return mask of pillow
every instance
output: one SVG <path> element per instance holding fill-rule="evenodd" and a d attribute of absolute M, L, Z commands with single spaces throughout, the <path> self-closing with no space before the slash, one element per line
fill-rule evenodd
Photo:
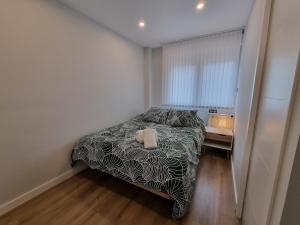
<path fill-rule="evenodd" d="M 166 124 L 175 127 L 198 127 L 202 128 L 204 125 L 204 123 L 202 119 L 197 115 L 197 111 L 191 110 L 193 111 L 187 110 L 179 110 L 171 109 L 168 115 L 167 121 Z"/>
<path fill-rule="evenodd" d="M 169 111 L 171 110 L 167 109 L 153 107 L 144 114 L 143 115 L 143 121 L 148 122 L 152 122 L 160 124 L 165 124 L 168 117 Z"/>

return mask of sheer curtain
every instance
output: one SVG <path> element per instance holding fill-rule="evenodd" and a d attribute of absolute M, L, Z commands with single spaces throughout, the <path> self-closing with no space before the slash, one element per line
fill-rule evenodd
<path fill-rule="evenodd" d="M 186 107 L 212 107 L 233 108 L 235 105 L 235 101 L 237 88 L 238 72 L 242 39 L 243 34 L 242 30 L 238 30 L 204 37 L 188 41 L 180 42 L 163 46 L 163 72 L 162 99 L 163 105 L 168 105 Z"/>

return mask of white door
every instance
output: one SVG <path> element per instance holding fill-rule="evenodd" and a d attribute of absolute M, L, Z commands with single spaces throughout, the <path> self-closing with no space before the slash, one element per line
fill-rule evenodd
<path fill-rule="evenodd" d="M 300 45 L 300 13 L 299 15 L 300 4 L 300 0 L 274 0 L 272 11 L 268 46 L 266 58 L 262 90 L 255 128 L 255 133 L 246 194 L 243 217 L 243 225 L 264 225 L 268 224 L 269 216 L 273 198 L 275 185 L 277 178 L 279 162 L 285 141 L 286 130 L 289 114 L 291 98 L 294 88 L 296 69 L 299 49 Z"/>

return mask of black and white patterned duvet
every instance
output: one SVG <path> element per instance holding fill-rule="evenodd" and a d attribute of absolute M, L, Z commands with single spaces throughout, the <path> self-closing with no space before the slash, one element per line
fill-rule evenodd
<path fill-rule="evenodd" d="M 79 143 L 74 147 L 71 158 L 72 160 L 72 165 L 77 161 L 84 161 L 90 168 L 99 170 L 124 180 L 142 185 L 166 193 L 175 200 L 173 208 L 172 216 L 176 218 L 182 217 L 187 210 L 191 201 L 194 190 L 198 161 L 204 136 L 204 132 L 203 128 L 188 128 L 186 127 L 176 128 L 166 125 L 143 122 L 139 116 L 131 120 L 116 126 L 95 132 L 80 139 Z M 137 130 L 142 130 L 149 127 L 156 129 L 158 136 L 158 148 L 151 150 L 147 150 L 143 148 L 143 144 L 138 143 L 135 139 L 135 134 Z"/>

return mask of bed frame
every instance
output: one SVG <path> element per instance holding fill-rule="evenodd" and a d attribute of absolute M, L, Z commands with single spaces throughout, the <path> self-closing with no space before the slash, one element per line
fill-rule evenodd
<path fill-rule="evenodd" d="M 173 200 L 173 198 L 172 198 L 167 194 L 163 192 L 148 188 L 138 184 L 132 182 L 126 181 L 126 182 L 131 184 L 135 186 L 143 189 L 156 195 L 169 200 Z"/>

